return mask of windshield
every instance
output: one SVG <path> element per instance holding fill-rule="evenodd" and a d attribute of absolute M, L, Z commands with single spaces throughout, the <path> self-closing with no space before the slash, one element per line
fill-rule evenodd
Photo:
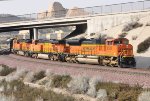
<path fill-rule="evenodd" d="M 122 44 L 122 40 L 115 40 L 114 42 L 115 46 L 117 44 Z"/>
<path fill-rule="evenodd" d="M 129 41 L 128 40 L 124 40 L 123 43 L 124 44 L 129 44 Z"/>
<path fill-rule="evenodd" d="M 127 40 L 115 40 L 114 43 L 115 45 L 120 44 L 129 44 L 129 41 Z"/>

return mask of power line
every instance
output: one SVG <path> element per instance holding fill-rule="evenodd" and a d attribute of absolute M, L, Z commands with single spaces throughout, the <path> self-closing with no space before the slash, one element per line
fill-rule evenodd
<path fill-rule="evenodd" d="M 1 1 L 13 1 L 11 0 L 0 0 Z"/>

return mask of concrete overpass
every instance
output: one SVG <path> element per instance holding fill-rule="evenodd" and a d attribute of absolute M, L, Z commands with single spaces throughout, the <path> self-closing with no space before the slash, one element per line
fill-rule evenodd
<path fill-rule="evenodd" d="M 30 30 L 30 38 L 32 38 L 37 39 L 38 37 L 38 29 L 50 28 L 57 27 L 73 26 L 76 26 L 76 30 L 80 29 L 82 34 L 83 33 L 84 33 L 87 28 L 87 18 L 83 18 L 85 17 L 81 18 L 68 18 L 50 19 L 37 20 L 29 21 L 22 21 L 16 22 L 6 23 L 0 24 L 0 32 L 16 31 L 23 30 Z"/>
<path fill-rule="evenodd" d="M 111 5 L 99 6 L 88 8 L 81 8 L 82 14 L 69 17 L 67 16 L 61 15 L 61 12 L 58 18 L 58 16 L 51 17 L 47 17 L 42 19 L 38 19 L 38 14 L 35 15 L 37 16 L 33 18 L 31 13 L 30 17 L 24 17 L 24 16 L 21 18 L 27 18 L 23 20 L 14 21 L 8 22 L 10 23 L 2 22 L 0 24 L 0 32 L 14 31 L 23 30 L 30 30 L 30 35 L 31 33 L 32 38 L 37 39 L 38 31 L 38 29 L 47 28 L 59 27 L 68 26 L 76 26 L 76 31 L 77 29 L 80 33 L 84 33 L 86 31 L 87 34 L 94 33 L 99 33 L 104 30 L 117 26 L 130 21 L 134 19 L 135 18 L 141 18 L 150 15 L 150 0 L 144 0 L 146 1 L 131 2 L 127 3 L 115 4 Z M 128 4 L 132 4 L 132 6 L 126 7 L 123 6 Z M 106 7 L 110 7 L 112 9 L 107 10 Z M 120 8 L 114 9 L 116 6 Z M 138 8 L 134 9 L 133 8 L 137 6 Z M 76 10 L 80 10 L 78 9 L 73 9 Z"/>

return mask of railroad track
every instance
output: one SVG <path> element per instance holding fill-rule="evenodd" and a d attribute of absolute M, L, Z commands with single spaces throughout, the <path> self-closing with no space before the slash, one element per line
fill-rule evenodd
<path fill-rule="evenodd" d="M 143 76 L 150 77 L 150 71 L 144 69 L 140 69 L 126 68 L 120 68 L 106 67 L 97 65 L 81 64 L 69 63 L 56 61 L 44 60 L 39 59 L 35 59 L 28 57 L 18 56 L 20 55 L 9 54 L 11 55 L 3 55 L 6 57 L 10 59 L 14 59 L 18 61 L 22 61 L 35 63 L 44 65 L 49 66 L 51 65 L 56 66 L 63 66 L 64 69 L 64 67 L 67 68 L 71 68 L 80 69 L 84 69 L 92 71 L 107 72 L 122 74 L 135 75 L 139 76 Z"/>

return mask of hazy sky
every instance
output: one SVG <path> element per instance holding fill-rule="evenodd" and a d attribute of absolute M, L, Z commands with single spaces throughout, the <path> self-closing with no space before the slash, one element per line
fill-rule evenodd
<path fill-rule="evenodd" d="M 140 0 L 5 0 L 7 1 L 3 0 L 0 0 L 0 13 L 3 14 L 11 14 L 20 15 L 25 14 L 36 13 L 40 11 L 44 11 L 47 10 L 50 3 L 56 1 L 60 2 L 65 8 L 71 8 L 75 6 L 78 7 L 86 7 L 97 6 L 109 4 L 120 3 L 128 2 L 133 1 L 131 2 L 138 1 Z"/>

